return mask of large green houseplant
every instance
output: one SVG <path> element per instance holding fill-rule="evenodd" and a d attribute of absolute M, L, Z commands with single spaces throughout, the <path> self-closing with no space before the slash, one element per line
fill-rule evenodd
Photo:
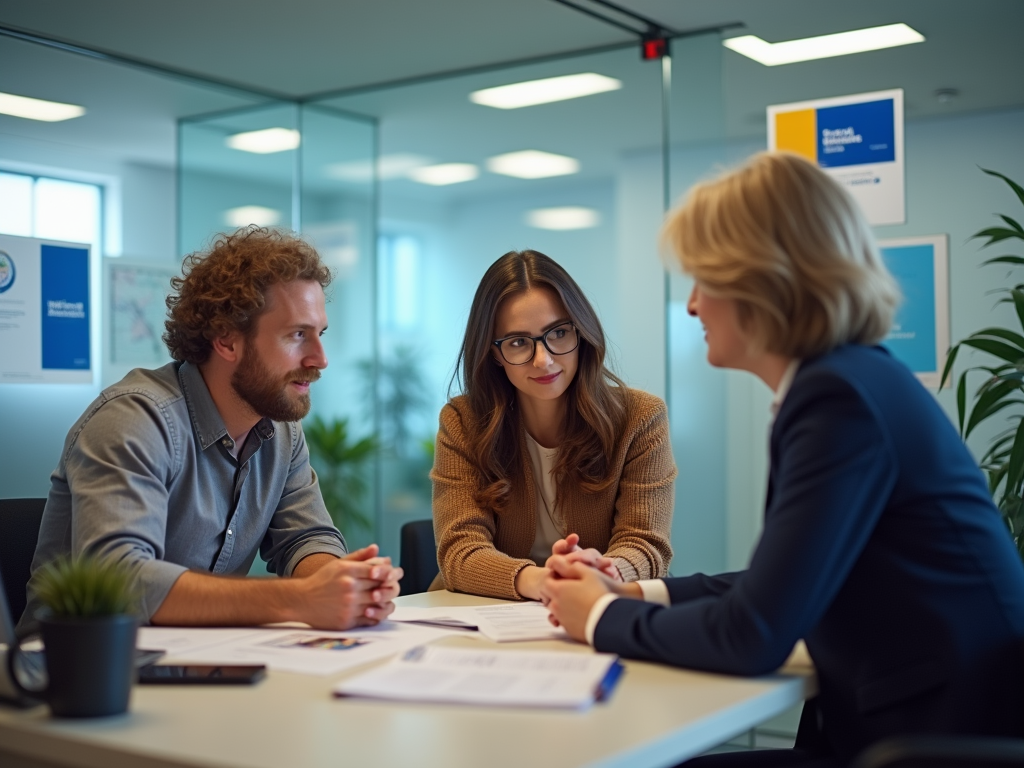
<path fill-rule="evenodd" d="M 942 385 L 950 375 L 958 353 L 964 346 L 985 352 L 996 360 L 995 364 L 972 366 L 961 373 L 957 384 L 956 395 L 960 434 L 965 441 L 979 425 L 1001 413 L 1010 426 L 995 435 L 979 463 L 987 474 L 990 490 L 1008 526 L 1020 553 L 1024 558 L 1024 413 L 1004 411 L 1024 403 L 1024 282 L 999 290 L 1004 295 L 998 303 L 1009 303 L 1014 307 L 1017 321 L 1012 328 L 991 327 L 975 332 L 955 345 L 950 350 L 942 376 Z M 982 246 L 986 248 L 999 243 L 1019 247 L 1024 241 L 1024 227 L 1011 216 L 998 214 L 1005 226 L 989 227 L 978 232 L 972 237 L 985 240 Z M 985 265 L 998 264 L 1013 267 L 1024 265 L 1024 255 L 1004 254 L 984 261 Z M 1009 178 L 997 172 L 983 169 L 985 173 L 1003 180 L 1015 193 L 1020 203 L 1024 206 L 1024 188 Z M 967 400 L 968 377 L 985 376 L 969 407 Z"/>

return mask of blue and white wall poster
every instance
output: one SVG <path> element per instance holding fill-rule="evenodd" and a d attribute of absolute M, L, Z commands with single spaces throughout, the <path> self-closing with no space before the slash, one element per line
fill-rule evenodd
<path fill-rule="evenodd" d="M 92 272 L 90 247 L 86 245 L 3 235 L 0 239 L 0 383 L 92 383 L 94 379 Z"/>
<path fill-rule="evenodd" d="M 903 294 L 903 301 L 897 312 L 891 331 L 883 343 L 894 355 L 908 366 L 927 387 L 937 388 L 949 346 L 948 249 L 946 235 L 931 236 L 878 241 L 885 264 L 898 282 Z"/>
<path fill-rule="evenodd" d="M 767 107 L 769 149 L 790 151 L 807 157 L 835 179 L 844 184 L 861 206 L 873 226 L 905 223 L 904 132 L 903 90 L 883 91 L 772 106 Z"/>

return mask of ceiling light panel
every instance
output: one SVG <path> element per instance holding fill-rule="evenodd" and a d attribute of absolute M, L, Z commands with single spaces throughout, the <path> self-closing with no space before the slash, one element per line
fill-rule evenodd
<path fill-rule="evenodd" d="M 549 230 L 576 230 L 596 227 L 600 222 L 599 212 L 590 208 L 575 206 L 566 206 L 529 210 L 526 215 L 526 222 L 530 227 Z"/>
<path fill-rule="evenodd" d="M 900 23 L 808 38 L 772 43 L 752 35 L 748 35 L 724 40 L 722 45 L 766 66 L 773 66 L 845 55 L 924 42 L 924 36 L 907 25 Z"/>
<path fill-rule="evenodd" d="M 377 172 L 379 180 L 390 180 L 408 176 L 413 170 L 430 164 L 431 159 L 413 154 L 381 155 L 377 160 Z M 349 162 L 333 164 L 327 167 L 326 171 L 329 176 L 340 180 L 352 182 L 368 182 L 372 180 L 372 162 L 368 159 Z"/>
<path fill-rule="evenodd" d="M 623 84 L 620 80 L 595 73 L 582 73 L 523 82 L 479 90 L 469 94 L 470 100 L 475 103 L 501 109 L 514 109 L 576 98 L 621 89 Z"/>
<path fill-rule="evenodd" d="M 226 142 L 227 146 L 234 149 L 259 154 L 270 154 L 295 149 L 300 146 L 301 141 L 300 132 L 296 130 L 278 127 L 254 131 L 239 133 L 227 137 Z"/>
<path fill-rule="evenodd" d="M 524 150 L 491 157 L 487 162 L 487 169 L 493 173 L 526 179 L 535 179 L 574 174 L 578 172 L 580 167 L 579 161 L 571 157 L 535 150 Z"/>
<path fill-rule="evenodd" d="M 448 163 L 414 168 L 408 172 L 409 178 L 420 183 L 436 186 L 443 186 L 471 181 L 479 177 L 479 169 L 476 165 L 467 163 Z"/>
<path fill-rule="evenodd" d="M 248 205 L 230 209 L 224 212 L 224 221 L 229 226 L 237 228 L 245 227 L 251 224 L 262 227 L 274 226 L 281 221 L 281 212 L 275 209 L 256 205 Z"/>
<path fill-rule="evenodd" d="M 62 121 L 79 117 L 86 113 L 86 109 L 81 106 L 32 98 L 5 93 L 0 93 L 0 113 L 12 116 L 39 121 L 54 122 Z"/>

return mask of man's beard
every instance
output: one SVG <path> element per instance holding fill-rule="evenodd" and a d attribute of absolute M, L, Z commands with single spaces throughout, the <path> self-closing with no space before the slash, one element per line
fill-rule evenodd
<path fill-rule="evenodd" d="M 320 378 L 320 370 L 313 368 L 305 368 L 297 369 L 280 378 L 276 377 L 264 364 L 258 353 L 250 348 L 242 359 L 232 376 L 231 384 L 237 395 L 252 408 L 257 415 L 276 421 L 299 421 L 307 415 L 311 406 L 309 393 L 296 397 L 289 396 L 288 388 L 291 381 L 315 381 Z"/>

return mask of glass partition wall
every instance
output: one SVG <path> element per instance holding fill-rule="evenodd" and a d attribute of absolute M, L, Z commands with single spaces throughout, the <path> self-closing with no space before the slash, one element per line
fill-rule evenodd
<path fill-rule="evenodd" d="M 611 367 L 630 384 L 665 396 L 664 276 L 656 251 L 656 233 L 662 217 L 661 72 L 660 62 L 643 62 L 632 45 L 626 49 L 567 58 L 337 96 L 320 103 L 376 118 L 380 128 L 377 326 L 379 335 L 378 400 L 381 451 L 379 531 L 383 550 L 395 554 L 402 523 L 431 516 L 429 474 L 439 411 L 449 396 L 460 392 L 454 369 L 474 291 L 487 266 L 509 250 L 534 249 L 560 262 L 582 287 L 600 315 L 609 343 Z M 595 76 L 608 90 L 584 97 L 517 108 L 501 108 L 480 103 L 484 89 L 580 73 Z"/>
<path fill-rule="evenodd" d="M 376 511 L 377 413 L 374 382 L 377 374 L 375 335 L 375 184 L 373 176 L 375 121 L 342 113 L 326 106 L 273 103 L 185 119 L 179 124 L 179 249 L 183 254 L 206 248 L 217 234 L 252 225 L 296 230 L 315 245 L 334 274 L 327 305 L 329 328 L 323 339 L 329 364 L 313 391 L 313 409 L 303 425 L 327 506 L 353 549 L 380 538 Z"/>
<path fill-rule="evenodd" d="M 1001 278 L 975 270 L 974 250 L 963 245 L 999 206 L 999 186 L 989 187 L 975 165 L 1011 172 L 1020 159 L 1012 138 L 1021 120 L 1019 89 L 981 90 L 954 99 L 942 86 L 967 69 L 978 48 L 950 37 L 949 29 L 979 24 L 961 15 L 936 23 L 927 44 L 768 68 L 724 48 L 720 32 L 673 39 L 670 66 L 641 60 L 636 46 L 342 93 L 303 104 L 273 104 L 181 122 L 181 249 L 188 252 L 215 231 L 249 221 L 297 228 L 321 247 L 338 272 L 331 303 L 331 364 L 314 398 L 315 415 L 346 428 L 344 446 L 355 451 L 358 482 L 344 494 L 370 522 L 349 537 L 379 540 L 386 555 L 398 556 L 398 531 L 404 522 L 430 517 L 429 472 L 439 409 L 459 388 L 454 368 L 474 290 L 486 267 L 508 250 L 533 248 L 556 258 L 577 279 L 599 312 L 610 343 L 610 364 L 628 383 L 667 398 L 678 472 L 673 538 L 675 574 L 743 567 L 759 534 L 765 486 L 769 391 L 751 376 L 709 367 L 701 327 L 685 310 L 691 281 L 660 261 L 658 237 L 666 206 L 678 202 L 692 185 L 767 147 L 766 106 L 903 86 L 906 92 L 907 223 L 877 228 L 878 237 L 950 233 L 953 339 L 987 323 L 990 310 L 981 299 Z M 595 76 L 607 86 L 593 95 L 515 108 L 492 107 L 480 90 L 580 73 Z M 298 143 L 264 155 L 231 148 L 228 138 L 271 128 Z M 984 53 L 995 67 L 1008 48 L 1000 42 Z M 953 206 L 948 189 L 971 190 Z M 955 403 L 944 391 L 938 398 L 951 414 Z M 356 450 L 362 439 L 372 439 L 374 451 Z"/>

